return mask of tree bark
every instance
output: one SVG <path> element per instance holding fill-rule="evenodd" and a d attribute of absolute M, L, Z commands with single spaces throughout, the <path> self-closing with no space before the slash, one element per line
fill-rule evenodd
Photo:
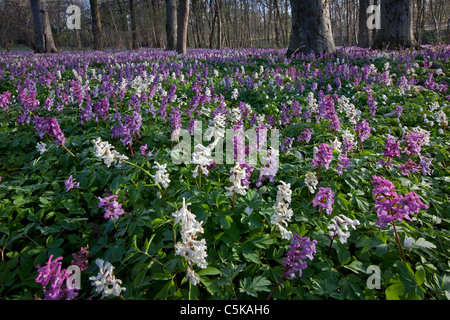
<path fill-rule="evenodd" d="M 177 39 L 177 53 L 181 54 L 185 54 L 187 50 L 187 33 L 188 29 L 189 7 L 189 0 L 179 0 L 178 10 L 177 15 L 178 22 Z"/>
<path fill-rule="evenodd" d="M 167 0 L 165 1 L 166 9 L 166 33 L 167 43 L 166 50 L 174 50 L 176 49 L 177 37 L 177 19 L 176 4 L 176 0 Z"/>
<path fill-rule="evenodd" d="M 132 37 L 132 47 L 133 49 L 137 49 L 139 46 L 137 38 L 137 31 L 136 18 L 135 5 L 135 1 L 133 0 L 129 0 L 130 14 L 131 29 Z"/>
<path fill-rule="evenodd" d="M 221 15 L 220 4 L 220 0 L 215 0 L 215 10 L 217 18 L 217 44 L 216 48 L 219 49 L 221 49 L 222 45 L 222 26 Z"/>
<path fill-rule="evenodd" d="M 94 43 L 94 49 L 97 50 L 102 50 L 103 48 L 103 43 L 102 30 L 100 16 L 98 5 L 98 1 L 96 0 L 90 0 L 91 13 L 92 19 L 92 28 Z"/>
<path fill-rule="evenodd" d="M 368 8 L 371 4 L 371 0 L 359 0 L 359 20 L 358 41 L 358 45 L 361 47 L 365 48 L 369 48 L 371 44 L 370 34 L 369 29 L 367 26 L 367 20 L 369 16 L 368 17 L 367 10 Z"/>
<path fill-rule="evenodd" d="M 53 38 L 45 0 L 30 0 L 33 18 L 34 25 L 35 39 L 35 53 L 54 53 L 58 52 L 55 46 Z"/>
<path fill-rule="evenodd" d="M 324 52 L 333 52 L 336 50 L 332 33 L 329 0 L 290 0 L 292 16 L 292 26 L 289 47 L 286 53 L 288 57 L 293 54 L 314 52 L 316 55 Z"/>
<path fill-rule="evenodd" d="M 413 30 L 412 2 L 409 0 L 381 0 L 381 29 L 377 31 L 373 47 L 379 49 L 395 49 L 417 47 L 417 43 L 414 37 Z"/>

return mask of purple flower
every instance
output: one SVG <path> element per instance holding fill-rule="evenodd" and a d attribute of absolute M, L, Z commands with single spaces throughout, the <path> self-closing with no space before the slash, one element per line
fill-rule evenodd
<path fill-rule="evenodd" d="M 368 138 L 369 138 L 370 134 L 371 128 L 368 123 L 365 119 L 362 119 L 362 121 L 356 125 L 355 130 L 358 134 L 360 141 L 363 142 Z"/>
<path fill-rule="evenodd" d="M 108 115 L 110 103 L 109 105 L 109 100 L 106 96 L 98 101 L 97 102 L 94 106 L 94 111 L 96 118 L 96 122 L 98 122 L 101 120 L 108 120 Z"/>
<path fill-rule="evenodd" d="M 75 290 L 75 288 L 67 288 L 66 281 L 69 276 L 66 269 L 62 269 L 62 264 L 60 261 L 64 258 L 59 257 L 52 261 L 54 255 L 50 255 L 49 259 L 46 265 L 42 267 L 39 265 L 37 265 L 38 275 L 34 280 L 42 285 L 45 297 L 44 300 L 59 300 L 64 298 L 67 300 L 71 300 L 75 298 L 78 294 Z"/>
<path fill-rule="evenodd" d="M 11 105 L 12 102 L 11 97 L 11 93 L 7 91 L 0 95 L 0 108 L 2 108 L 6 113 L 10 104 Z"/>
<path fill-rule="evenodd" d="M 311 139 L 312 133 L 309 129 L 306 128 L 305 130 L 301 132 L 297 139 L 300 143 L 300 141 L 306 141 L 304 142 L 309 143 L 310 139 Z"/>
<path fill-rule="evenodd" d="M 64 145 L 65 143 L 65 137 L 59 126 L 58 122 L 55 118 L 47 117 L 45 118 L 36 116 L 33 121 L 35 125 L 35 128 L 40 138 L 42 139 L 45 134 L 47 134 L 51 137 L 55 139 L 55 143 L 59 144 L 60 145 Z"/>
<path fill-rule="evenodd" d="M 375 203 L 375 208 L 380 221 L 377 221 L 377 227 L 385 227 L 387 223 L 397 220 L 401 221 L 404 218 L 411 221 L 409 214 L 418 213 L 420 209 L 426 209 L 429 207 L 422 203 L 418 195 L 413 192 L 400 197 L 395 191 L 395 186 L 388 180 L 374 175 L 373 178 L 372 184 L 374 184 L 373 192 Z"/>
<path fill-rule="evenodd" d="M 152 153 L 150 152 L 146 153 L 148 152 L 146 152 L 148 148 L 147 145 L 147 144 L 144 145 L 140 147 L 140 152 L 142 156 L 144 156 L 148 157 L 152 156 Z"/>
<path fill-rule="evenodd" d="M 333 157 L 332 154 L 334 147 L 329 145 L 325 143 L 322 143 L 318 148 L 318 152 L 316 153 L 312 162 L 314 168 L 321 166 L 325 167 L 327 170 L 329 167 L 329 165 Z"/>
<path fill-rule="evenodd" d="M 65 186 L 66 190 L 66 192 L 68 192 L 74 188 L 80 188 L 80 186 L 79 182 L 76 182 L 76 181 L 71 174 L 68 179 L 64 181 Z"/>
<path fill-rule="evenodd" d="M 424 137 L 415 132 L 411 131 L 409 131 L 406 136 L 402 139 L 402 142 L 406 144 L 406 145 L 402 153 L 406 153 L 407 155 L 411 155 L 420 156 L 421 151 L 421 147 L 424 141 Z"/>
<path fill-rule="evenodd" d="M 115 222 L 119 217 L 119 216 L 125 214 L 124 210 L 122 208 L 122 204 L 118 203 L 116 200 L 118 197 L 118 195 L 113 195 L 109 196 L 105 197 L 107 198 L 102 198 L 98 197 L 99 201 L 98 207 L 101 208 L 103 207 L 105 212 L 104 217 L 106 219 L 112 218 Z"/>
<path fill-rule="evenodd" d="M 283 265 L 285 269 L 283 276 L 288 276 L 292 279 L 296 278 L 296 273 L 298 273 L 298 278 L 302 277 L 302 270 L 306 269 L 307 265 L 306 258 L 312 261 L 314 259 L 312 254 L 316 253 L 316 248 L 317 240 L 312 241 L 307 237 L 301 237 L 297 234 L 293 234 L 290 246 L 285 258 L 283 258 Z"/>
<path fill-rule="evenodd" d="M 413 161 L 414 160 L 408 159 L 407 162 L 401 165 L 399 165 L 400 172 L 403 176 L 407 176 L 411 173 L 416 173 L 421 171 L 422 169 L 420 165 Z"/>
<path fill-rule="evenodd" d="M 80 270 L 84 271 L 88 269 L 88 259 L 89 253 L 88 246 L 84 247 L 81 247 L 79 251 L 77 253 L 73 253 L 72 255 L 74 259 L 74 260 L 71 261 L 71 264 L 74 265 L 78 266 L 80 269 Z"/>
<path fill-rule="evenodd" d="M 319 206 L 326 210 L 327 215 L 331 214 L 333 209 L 332 207 L 334 203 L 334 195 L 336 195 L 332 192 L 331 188 L 327 188 L 319 187 L 319 191 L 318 192 L 313 200 L 313 205 L 314 207 Z"/>

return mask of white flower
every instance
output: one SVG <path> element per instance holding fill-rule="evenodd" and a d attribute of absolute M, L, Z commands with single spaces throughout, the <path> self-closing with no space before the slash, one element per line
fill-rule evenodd
<path fill-rule="evenodd" d="M 181 224 L 181 241 L 176 243 L 175 246 L 176 251 L 174 255 L 179 255 L 186 258 L 189 265 L 187 269 L 187 276 L 189 280 L 194 285 L 198 284 L 199 280 L 198 275 L 193 270 L 193 264 L 195 264 L 202 269 L 206 268 L 208 264 L 205 258 L 207 257 L 207 248 L 205 239 L 199 240 L 197 238 L 197 234 L 203 233 L 202 222 L 197 222 L 195 215 L 190 212 L 187 207 L 190 203 L 186 203 L 183 197 L 183 207 L 171 215 L 175 218 L 175 222 Z"/>
<path fill-rule="evenodd" d="M 193 285 L 197 285 L 200 281 L 200 276 L 191 269 L 188 266 L 187 271 L 187 277 L 191 284 Z"/>
<path fill-rule="evenodd" d="M 234 193 L 236 193 L 242 195 L 246 195 L 247 190 L 248 186 L 246 186 L 242 185 L 242 180 L 246 178 L 246 173 L 245 168 L 241 168 L 240 164 L 236 163 L 234 168 L 231 170 L 230 177 L 229 179 L 232 184 L 231 186 L 224 188 L 227 190 L 226 194 L 227 196 L 234 195 Z"/>
<path fill-rule="evenodd" d="M 278 203 L 280 202 L 291 203 L 291 198 L 292 192 L 290 188 L 290 183 L 285 184 L 287 183 L 280 181 L 281 183 L 278 187 L 276 202 Z"/>
<path fill-rule="evenodd" d="M 42 142 L 38 142 L 36 146 L 36 148 L 41 155 L 47 151 L 46 146 L 46 144 Z"/>
<path fill-rule="evenodd" d="M 270 218 L 270 220 L 271 224 L 275 225 L 280 233 L 281 233 L 282 238 L 285 239 L 289 240 L 292 236 L 292 232 L 288 231 L 286 228 L 288 224 L 288 223 L 293 215 L 293 211 L 289 208 L 287 203 L 282 202 L 277 202 L 273 207 L 275 212 Z"/>
<path fill-rule="evenodd" d="M 92 281 L 92 285 L 96 287 L 95 289 L 98 293 L 102 292 L 102 298 L 108 296 L 113 295 L 117 297 L 120 296 L 121 292 L 127 289 L 119 286 L 123 283 L 121 280 L 115 278 L 114 273 L 114 268 L 109 262 L 105 262 L 101 259 L 96 259 L 95 263 L 96 263 L 100 270 L 99 271 L 96 277 L 94 275 L 88 279 Z"/>
<path fill-rule="evenodd" d="M 239 94 L 239 92 L 237 88 L 234 88 L 232 92 L 231 100 L 232 98 L 232 100 L 236 100 L 238 98 Z"/>
<path fill-rule="evenodd" d="M 193 178 L 196 178 L 199 173 L 199 169 L 206 176 L 209 172 L 207 166 L 211 165 L 214 161 L 211 155 L 211 149 L 208 147 L 206 147 L 201 144 L 197 144 L 194 148 L 194 152 L 192 155 L 192 163 L 197 165 L 193 171 Z"/>
<path fill-rule="evenodd" d="M 155 161 L 155 166 L 152 167 L 157 169 L 156 175 L 154 177 L 156 183 L 160 183 L 164 188 L 167 188 L 171 180 L 170 181 L 169 176 L 166 169 L 167 164 L 160 165 L 159 163 Z"/>
<path fill-rule="evenodd" d="M 225 135 L 225 130 L 226 122 L 225 124 L 226 119 L 224 115 L 222 114 L 217 114 L 211 122 L 212 125 L 209 126 L 205 132 L 205 138 L 208 142 L 209 141 L 214 137 L 216 144 L 219 140 L 219 139 L 224 137 Z"/>
<path fill-rule="evenodd" d="M 354 229 L 356 229 L 356 225 L 358 225 L 361 223 L 359 221 L 355 219 L 355 220 L 350 219 L 344 215 L 342 214 L 340 215 L 332 218 L 328 227 L 329 228 L 331 237 L 335 237 L 337 235 L 339 239 L 342 244 L 347 242 L 348 237 L 350 236 L 350 232 L 349 231 L 348 226 L 350 226 Z"/>
<path fill-rule="evenodd" d="M 315 193 L 316 187 L 318 183 L 317 176 L 315 173 L 311 172 L 307 172 L 305 178 L 305 184 L 308 188 L 311 193 Z"/>
<path fill-rule="evenodd" d="M 104 161 L 108 168 L 109 167 L 114 163 L 117 167 L 121 164 L 120 160 L 126 160 L 129 158 L 128 157 L 117 152 L 112 145 L 105 141 L 102 141 L 100 137 L 96 139 L 98 140 L 92 140 L 96 148 L 96 151 L 95 156 L 99 158 Z"/>

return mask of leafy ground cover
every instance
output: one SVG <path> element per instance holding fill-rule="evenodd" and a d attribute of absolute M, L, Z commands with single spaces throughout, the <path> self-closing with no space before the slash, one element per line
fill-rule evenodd
<path fill-rule="evenodd" d="M 28 51 L 0 52 L 0 298 L 5 299 L 396 299 L 448 299 L 450 283 L 449 266 L 450 178 L 449 102 L 450 46 L 442 46 L 413 50 L 384 52 L 342 47 L 336 53 L 287 59 L 281 50 L 194 50 L 183 56 L 159 50 L 95 52 L 67 52 L 49 55 L 34 55 Z M 249 162 L 251 131 L 268 146 L 255 163 Z M 233 153 L 229 163 L 215 158 L 219 144 Z M 231 147 L 224 144 L 225 130 L 235 133 Z M 200 132 L 201 140 L 188 141 Z M 279 133 L 273 140 L 269 133 Z"/>

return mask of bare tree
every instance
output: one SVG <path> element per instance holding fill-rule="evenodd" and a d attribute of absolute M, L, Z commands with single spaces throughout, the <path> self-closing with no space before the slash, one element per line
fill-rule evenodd
<path fill-rule="evenodd" d="M 130 14 L 131 27 L 132 39 L 132 47 L 133 49 L 137 49 L 139 45 L 138 46 L 137 35 L 136 15 L 135 6 L 135 1 L 133 0 L 129 0 Z"/>
<path fill-rule="evenodd" d="M 98 5 L 98 1 L 96 0 L 90 0 L 91 13 L 92 19 L 92 28 L 94 43 L 94 49 L 97 50 L 102 50 L 103 48 L 103 43 L 102 30 L 100 16 Z"/>
<path fill-rule="evenodd" d="M 289 56 L 301 52 L 306 53 L 313 52 L 317 54 L 324 52 L 335 52 L 335 46 L 332 33 L 329 0 L 291 0 L 292 23 L 292 27 L 289 46 L 286 55 Z"/>
<path fill-rule="evenodd" d="M 45 0 L 30 0 L 31 7 L 33 16 L 35 36 L 35 53 L 53 53 L 58 52 L 55 46 L 53 38 L 48 14 Z"/>
<path fill-rule="evenodd" d="M 367 20 L 369 16 L 368 15 L 367 10 L 371 4 L 371 0 L 359 0 L 359 20 L 358 41 L 358 46 L 366 48 L 370 47 L 371 43 L 371 39 L 369 29 L 367 26 Z"/>
<path fill-rule="evenodd" d="M 185 54 L 187 50 L 187 33 L 188 29 L 189 7 L 189 0 L 179 0 L 177 15 L 178 22 L 177 31 L 177 42 L 176 51 L 180 54 Z"/>
<path fill-rule="evenodd" d="M 166 50 L 174 50 L 176 49 L 177 37 L 177 17 L 176 4 L 176 0 L 167 0 L 165 1 L 166 9 L 166 33 L 167 43 Z"/>
<path fill-rule="evenodd" d="M 416 47 L 417 45 L 413 32 L 413 25 L 412 4 L 411 0 L 381 0 L 381 29 L 377 31 L 374 41 L 374 47 L 376 48 L 395 49 L 409 47 Z"/>

